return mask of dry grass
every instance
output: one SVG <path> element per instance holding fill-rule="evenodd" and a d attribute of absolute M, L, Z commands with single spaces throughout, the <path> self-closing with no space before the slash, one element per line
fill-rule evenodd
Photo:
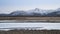
<path fill-rule="evenodd" d="M 30 21 L 31 20 L 35 20 L 45 22 L 60 22 L 60 17 L 0 17 L 0 20 L 26 20 Z"/>
<path fill-rule="evenodd" d="M 0 20 L 60 20 L 60 17 L 0 17 Z"/>
<path fill-rule="evenodd" d="M 10 31 L 0 31 L 0 34 L 60 34 L 60 30 L 12 30 Z"/>

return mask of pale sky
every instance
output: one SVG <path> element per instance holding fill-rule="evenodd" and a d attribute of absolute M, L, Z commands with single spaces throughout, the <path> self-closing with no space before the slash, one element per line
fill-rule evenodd
<path fill-rule="evenodd" d="M 0 13 L 6 12 L 5 13 L 11 12 L 17 10 L 27 10 L 36 8 L 43 9 L 55 9 L 60 8 L 60 0 L 0 0 Z"/>

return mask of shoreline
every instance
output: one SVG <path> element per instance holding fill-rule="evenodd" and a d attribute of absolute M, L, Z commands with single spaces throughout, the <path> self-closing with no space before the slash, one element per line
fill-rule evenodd
<path fill-rule="evenodd" d="M 30 22 L 35 23 L 37 22 L 38 23 L 60 23 L 60 20 L 55 20 L 57 21 L 51 20 L 52 21 L 42 20 L 0 20 L 0 23 L 32 23 Z"/>

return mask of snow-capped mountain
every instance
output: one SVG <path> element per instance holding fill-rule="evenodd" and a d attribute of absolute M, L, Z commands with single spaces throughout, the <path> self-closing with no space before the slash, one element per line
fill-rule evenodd
<path fill-rule="evenodd" d="M 51 16 L 54 17 L 52 16 L 56 17 L 58 16 L 59 18 L 60 16 L 60 11 L 54 11 L 56 12 L 48 13 L 47 16 Z"/>
<path fill-rule="evenodd" d="M 0 14 L 0 16 L 60 16 L 60 8 L 59 8 L 55 10 L 44 10 L 36 8 L 34 9 L 25 11 L 21 10 L 22 11 L 18 10 L 20 11 L 14 11 L 9 14 Z"/>
<path fill-rule="evenodd" d="M 56 10 L 56 11 L 60 11 L 60 8 L 59 8 L 57 9 Z"/>
<path fill-rule="evenodd" d="M 29 10 L 26 12 L 33 13 L 37 13 L 44 14 L 45 12 L 46 11 L 38 8 L 34 8 L 36 9 Z"/>
<path fill-rule="evenodd" d="M 25 11 L 15 11 L 10 14 L 11 15 L 16 16 L 20 16 L 18 15 L 23 16 L 40 16 L 44 14 L 43 10 L 41 10 L 37 8 L 36 9 Z"/>
<path fill-rule="evenodd" d="M 49 16 L 52 17 L 50 16 L 54 17 L 58 17 L 56 16 L 60 17 L 60 8 L 59 8 L 55 10 L 54 10 L 46 15 L 47 16 Z"/>
<path fill-rule="evenodd" d="M 19 15 L 17 16 L 24 15 L 27 13 L 23 11 L 15 11 L 10 14 L 11 15 L 16 16 Z"/>
<path fill-rule="evenodd" d="M 15 11 L 9 14 L 12 16 L 30 16 L 31 15 L 32 17 L 33 14 L 29 12 L 23 11 Z"/>

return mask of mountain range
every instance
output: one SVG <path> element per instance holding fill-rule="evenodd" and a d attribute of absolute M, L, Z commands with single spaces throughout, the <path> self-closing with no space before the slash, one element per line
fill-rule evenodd
<path fill-rule="evenodd" d="M 21 10 L 17 11 L 14 11 L 9 14 L 0 14 L 0 16 L 4 17 L 5 16 L 38 16 L 41 17 L 39 16 L 43 17 L 42 16 L 46 17 L 44 16 L 51 17 L 60 17 L 60 8 L 59 8 L 55 10 L 44 10 L 37 8 L 34 9 L 26 11 Z"/>

